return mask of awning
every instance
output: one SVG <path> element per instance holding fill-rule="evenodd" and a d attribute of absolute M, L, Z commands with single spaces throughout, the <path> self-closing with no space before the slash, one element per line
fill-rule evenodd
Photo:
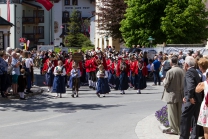
<path fill-rule="evenodd" d="M 15 26 L 13 24 L 9 22 L 5 19 L 0 16 L 0 26 Z"/>
<path fill-rule="evenodd" d="M 42 7 L 28 2 L 23 1 L 22 4 L 23 5 L 28 6 L 33 8 L 42 9 Z"/>

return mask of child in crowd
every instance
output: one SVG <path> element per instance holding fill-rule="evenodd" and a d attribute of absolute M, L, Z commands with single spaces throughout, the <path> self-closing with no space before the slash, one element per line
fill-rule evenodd
<path fill-rule="evenodd" d="M 100 93 L 101 95 L 102 93 L 104 98 L 106 93 L 107 95 L 110 91 L 110 88 L 109 87 L 107 77 L 108 79 L 108 72 L 105 70 L 103 65 L 101 63 L 98 67 L 99 71 L 98 69 L 97 76 L 98 80 L 97 81 L 97 89 L 96 93 L 98 97 L 100 97 Z"/>
<path fill-rule="evenodd" d="M 80 85 L 80 79 L 81 75 L 80 70 L 78 67 L 76 62 L 74 62 L 72 67 L 70 79 L 69 84 L 70 88 L 72 88 L 72 95 L 71 95 L 74 99 L 74 95 L 76 95 L 76 97 L 78 97 L 78 93 Z"/>
<path fill-rule="evenodd" d="M 25 69 L 21 69 L 20 72 L 21 73 L 18 77 L 18 89 L 17 90 L 20 96 L 20 100 L 26 100 L 24 97 L 24 91 L 26 88 L 27 83 L 25 73 Z"/>

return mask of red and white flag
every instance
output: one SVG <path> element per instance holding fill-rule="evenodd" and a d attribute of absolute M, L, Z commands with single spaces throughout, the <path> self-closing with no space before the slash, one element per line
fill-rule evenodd
<path fill-rule="evenodd" d="M 10 21 L 10 0 L 7 0 L 7 21 L 11 22 Z"/>
<path fill-rule="evenodd" d="M 53 6 L 53 2 L 52 4 L 49 0 L 36 0 L 37 2 L 43 5 L 46 9 L 47 10 L 49 11 Z"/>

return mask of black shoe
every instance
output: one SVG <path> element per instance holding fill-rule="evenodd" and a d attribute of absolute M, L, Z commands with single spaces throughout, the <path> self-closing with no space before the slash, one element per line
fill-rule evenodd
<path fill-rule="evenodd" d="M 7 98 L 7 96 L 2 92 L 1 94 L 2 98 Z"/>
<path fill-rule="evenodd" d="M 73 97 L 71 98 L 74 98 L 74 94 L 70 95 Z"/>
<path fill-rule="evenodd" d="M 99 98 L 100 98 L 100 94 L 98 93 L 96 93 Z"/>
<path fill-rule="evenodd" d="M 76 97 L 79 97 L 77 94 Z"/>
<path fill-rule="evenodd" d="M 67 88 L 69 88 L 69 85 L 67 85 Z"/>
<path fill-rule="evenodd" d="M 95 90 L 95 87 L 93 87 L 93 90 Z"/>
<path fill-rule="evenodd" d="M 25 98 L 21 98 L 20 96 L 20 100 L 28 100 Z"/>
<path fill-rule="evenodd" d="M 137 91 L 137 94 L 141 94 L 140 90 L 138 93 Z"/>
<path fill-rule="evenodd" d="M 89 88 L 92 88 L 92 86 L 89 86 Z"/>
<path fill-rule="evenodd" d="M 34 93 L 30 90 L 25 91 L 28 93 Z"/>

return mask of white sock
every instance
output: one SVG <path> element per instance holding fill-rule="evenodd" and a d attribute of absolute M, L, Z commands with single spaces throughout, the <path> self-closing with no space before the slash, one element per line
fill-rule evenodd
<path fill-rule="evenodd" d="M 96 87 L 96 82 L 93 82 L 93 87 Z"/>
<path fill-rule="evenodd" d="M 24 98 L 24 92 L 21 92 L 21 98 Z"/>

